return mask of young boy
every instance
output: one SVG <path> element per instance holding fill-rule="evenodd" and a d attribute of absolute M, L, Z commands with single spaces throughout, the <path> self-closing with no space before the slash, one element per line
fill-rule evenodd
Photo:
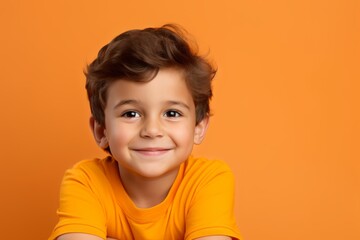
<path fill-rule="evenodd" d="M 121 34 L 100 50 L 97 58 L 88 66 L 86 74 L 86 86 L 92 114 L 90 124 L 95 139 L 98 145 L 110 154 L 104 159 L 97 159 L 82 161 L 66 172 L 62 183 L 60 195 L 60 206 L 58 210 L 59 221 L 49 239 L 68 240 L 134 239 L 145 240 L 240 239 L 233 212 L 234 196 L 234 181 L 232 173 L 224 162 L 190 156 L 194 144 L 200 144 L 206 133 L 210 114 L 209 101 L 212 95 L 211 81 L 216 72 L 206 60 L 195 53 L 186 41 L 180 28 L 173 25 L 166 25 L 159 28 L 149 28 L 142 30 L 132 30 Z"/>

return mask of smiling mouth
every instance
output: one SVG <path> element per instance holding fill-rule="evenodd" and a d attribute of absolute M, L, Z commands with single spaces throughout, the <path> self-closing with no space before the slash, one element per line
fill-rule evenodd
<path fill-rule="evenodd" d="M 142 148 L 138 149 L 131 149 L 134 151 L 141 154 L 141 155 L 150 156 L 156 156 L 163 155 L 173 149 L 170 148 Z"/>

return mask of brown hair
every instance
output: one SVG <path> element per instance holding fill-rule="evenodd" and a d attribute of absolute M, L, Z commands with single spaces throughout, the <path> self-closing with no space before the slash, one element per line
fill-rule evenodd
<path fill-rule="evenodd" d="M 101 125 L 105 126 L 105 119 L 104 110 L 106 106 L 107 94 L 107 90 L 111 83 L 120 79 L 142 82 L 152 80 L 161 68 L 175 67 L 181 69 L 184 73 L 185 80 L 193 98 L 196 110 L 196 125 L 210 113 L 209 102 L 212 96 L 211 82 L 216 72 L 209 62 L 202 57 L 198 55 L 194 48 L 191 48 L 185 37 L 184 30 L 176 25 L 168 24 L 158 28 L 148 28 L 141 30 L 131 30 L 123 33 L 114 38 L 110 43 L 101 48 L 96 59 L 88 66 L 85 73 L 86 77 L 86 87 L 92 114 L 95 120 Z"/>

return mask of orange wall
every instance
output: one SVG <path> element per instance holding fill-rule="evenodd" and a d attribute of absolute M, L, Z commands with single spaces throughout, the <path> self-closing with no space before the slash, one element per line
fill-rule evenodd
<path fill-rule="evenodd" d="M 1 145 L 2 153 L 0 181 L 1 197 L 0 227 L 2 239 L 46 239 L 55 223 L 59 185 L 64 171 L 79 160 L 103 155 L 92 139 L 87 124 L 89 113 L 84 87 L 83 67 L 94 57 L 99 48 L 119 33 L 127 29 L 161 25 L 168 22 L 175 22 L 184 26 L 197 40 L 203 53 L 210 51 L 210 58 L 216 62 L 219 69 L 215 82 L 214 115 L 205 144 L 195 149 L 196 154 L 225 159 L 236 173 L 236 215 L 241 230 L 246 240 L 360 239 L 360 119 L 359 115 L 360 65 L 360 6 L 358 1 L 291 1 L 279 0 L 207 1 L 185 0 L 174 3 L 165 0 L 141 1 L 40 1 L 17 1 L 2 2 L 0 17 L 1 31 L 1 100 Z"/>

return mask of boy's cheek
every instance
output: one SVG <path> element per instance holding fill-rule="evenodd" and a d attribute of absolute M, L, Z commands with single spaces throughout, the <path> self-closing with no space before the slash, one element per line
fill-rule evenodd
<path fill-rule="evenodd" d="M 194 135 L 194 131 L 189 128 L 178 128 L 171 133 L 173 134 L 169 134 L 171 139 L 179 145 L 187 145 L 191 146 L 193 145 Z"/>
<path fill-rule="evenodd" d="M 130 129 L 124 129 L 118 128 L 120 129 L 114 129 L 110 132 L 108 136 L 108 140 L 110 145 L 115 147 L 115 146 L 119 147 L 121 146 L 128 145 L 134 137 L 134 136 L 135 135 L 128 131 Z"/>

